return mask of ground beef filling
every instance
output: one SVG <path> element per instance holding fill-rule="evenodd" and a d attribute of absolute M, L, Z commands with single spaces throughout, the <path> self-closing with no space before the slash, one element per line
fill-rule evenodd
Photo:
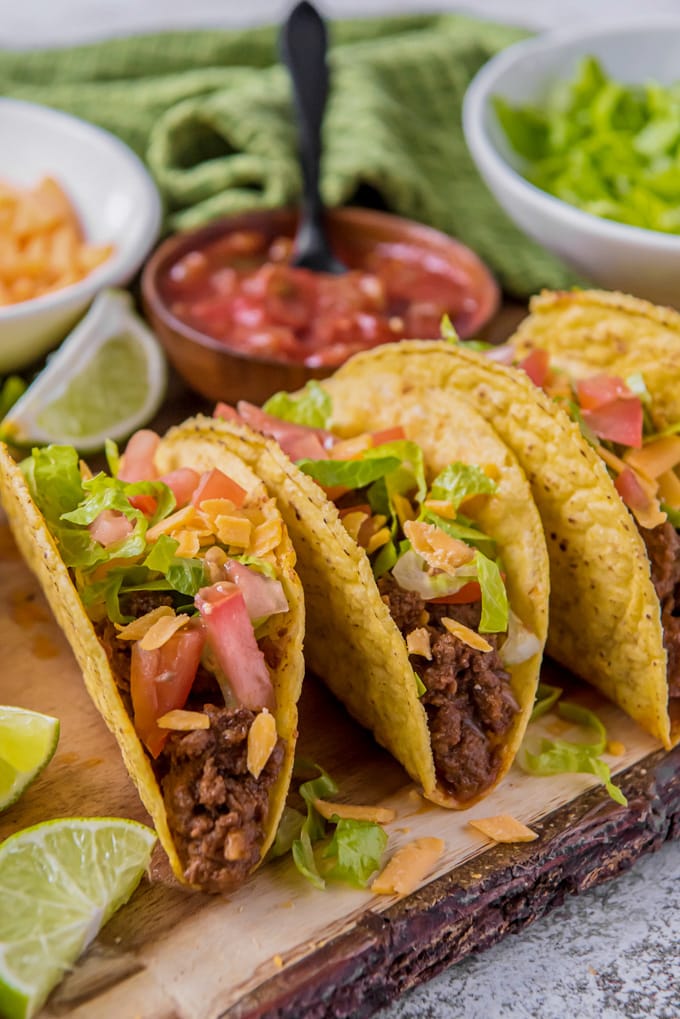
<path fill-rule="evenodd" d="M 161 786 L 169 826 L 188 881 L 213 892 L 222 892 L 241 883 L 259 860 L 268 815 L 270 790 L 281 770 L 284 753 L 284 741 L 279 739 L 259 777 L 255 779 L 247 770 L 247 736 L 256 713 L 244 708 L 215 707 L 211 702 L 223 700 L 219 686 L 213 674 L 200 665 L 186 708 L 207 713 L 210 719 L 210 729 L 187 732 L 171 732 L 162 752 L 152 765 Z M 118 640 L 115 626 L 108 619 L 96 624 L 97 635 L 107 654 L 115 680 L 129 714 L 133 715 L 130 691 L 131 643 Z M 137 609 L 140 616 L 166 601 L 154 600 Z"/>
<path fill-rule="evenodd" d="M 467 605 L 427 605 L 418 593 L 401 589 L 390 575 L 379 580 L 379 588 L 395 622 L 404 636 L 417 627 L 426 626 L 430 636 L 432 661 L 412 654 L 411 664 L 427 689 L 421 699 L 426 710 L 437 777 L 444 789 L 461 801 L 469 800 L 489 787 L 498 773 L 504 739 L 519 708 L 511 689 L 510 676 L 503 668 L 497 650 L 482 652 L 470 647 L 447 631 L 440 620 L 445 616 L 456 619 L 472 629 L 478 630 L 481 610 L 479 603 Z M 489 643 L 495 644 L 495 636 L 484 634 Z"/>
<path fill-rule="evenodd" d="M 186 733 L 172 732 L 156 764 L 161 783 L 170 828 L 189 882 L 199 884 L 206 890 L 222 892 L 242 882 L 259 860 L 268 813 L 270 791 L 280 771 L 284 754 L 284 743 L 280 738 L 259 777 L 255 779 L 247 770 L 247 736 L 256 713 L 244 708 L 215 707 L 209 704 L 203 707 L 210 719 L 210 728 Z"/>
<path fill-rule="evenodd" d="M 651 563 L 651 575 L 661 606 L 661 615 L 664 634 L 664 643 L 668 656 L 667 673 L 670 697 L 680 697 L 680 537 L 671 523 L 667 521 L 653 529 L 640 528 Z"/>

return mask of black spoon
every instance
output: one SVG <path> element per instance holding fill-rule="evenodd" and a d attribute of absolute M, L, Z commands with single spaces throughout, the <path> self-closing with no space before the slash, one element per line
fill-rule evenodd
<path fill-rule="evenodd" d="M 328 70 L 326 61 L 327 35 L 324 21 L 311 3 L 304 0 L 293 8 L 281 31 L 280 42 L 281 57 L 291 76 L 298 129 L 300 158 L 303 181 L 303 191 L 300 219 L 294 245 L 292 264 L 318 272 L 338 274 L 346 271 L 346 267 L 333 255 L 326 235 L 324 223 L 324 209 L 319 190 L 319 173 L 321 154 L 321 129 L 328 91 Z"/>

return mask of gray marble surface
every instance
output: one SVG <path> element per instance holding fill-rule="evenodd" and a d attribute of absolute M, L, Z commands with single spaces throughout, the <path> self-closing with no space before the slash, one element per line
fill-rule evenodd
<path fill-rule="evenodd" d="M 379 1019 L 646 1019 L 680 1019 L 680 845 L 674 844 L 642 860 L 626 875 L 573 899 L 517 936 L 511 936 L 482 954 L 467 959 L 380 1012 Z M 289 6 L 286 0 L 162 0 L 24 0 L 20 3 L 0 0 L 0 45 L 14 47 L 59 45 L 133 32 L 186 27 L 236 27 L 278 18 Z M 319 0 L 319 5 L 328 16 L 350 16 L 459 8 L 483 16 L 543 29 L 567 25 L 620 22 L 626 19 L 674 14 L 680 19 L 680 0 L 522 0 L 427 0 Z"/>

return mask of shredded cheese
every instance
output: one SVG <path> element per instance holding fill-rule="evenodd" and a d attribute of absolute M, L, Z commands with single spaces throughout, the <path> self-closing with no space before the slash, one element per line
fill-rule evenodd
<path fill-rule="evenodd" d="M 174 610 L 169 606 L 160 606 L 134 620 L 130 623 L 126 625 L 114 624 L 119 631 L 117 637 L 122 640 L 136 641 L 141 639 L 154 624 L 160 619 L 164 617 L 174 617 Z"/>
<path fill-rule="evenodd" d="M 426 499 L 423 504 L 424 508 L 439 516 L 446 519 L 456 519 L 457 511 L 453 504 L 446 500 Z"/>
<path fill-rule="evenodd" d="M 476 551 L 464 542 L 454 538 L 432 525 L 419 521 L 407 521 L 404 525 L 404 531 L 415 551 L 434 569 L 440 569 L 453 576 L 458 567 L 472 561 Z"/>
<path fill-rule="evenodd" d="M 621 756 L 625 753 L 626 749 L 624 744 L 617 740 L 609 740 L 606 748 L 608 753 L 613 756 Z"/>
<path fill-rule="evenodd" d="M 371 535 L 366 545 L 366 551 L 368 555 L 370 555 L 379 548 L 388 543 L 391 537 L 391 533 L 388 527 L 382 527 Z"/>
<path fill-rule="evenodd" d="M 174 709 L 157 718 L 157 724 L 160 728 L 178 731 L 190 731 L 202 729 L 208 729 L 210 726 L 210 720 L 208 715 L 202 712 L 198 712 L 179 709 Z"/>
<path fill-rule="evenodd" d="M 399 493 L 393 493 L 392 498 L 392 502 L 399 521 L 402 527 L 406 521 L 413 520 L 417 517 L 417 511 L 408 498 Z"/>
<path fill-rule="evenodd" d="M 456 620 L 446 617 L 442 617 L 441 621 L 445 628 L 453 635 L 461 640 L 470 647 L 484 652 L 488 652 L 492 650 L 492 645 L 487 641 L 478 633 Z"/>
<path fill-rule="evenodd" d="M 253 555 L 260 557 L 276 548 L 280 543 L 282 539 L 282 524 L 279 516 L 267 520 L 255 527 L 252 539 L 251 550 Z"/>
<path fill-rule="evenodd" d="M 370 434 L 366 433 L 351 438 L 342 440 L 334 444 L 332 448 L 332 456 L 334 460 L 352 460 L 360 458 L 363 453 L 372 446 L 372 439 Z"/>
<path fill-rule="evenodd" d="M 680 463 L 680 435 L 670 435 L 658 438 L 644 445 L 640 448 L 632 448 L 627 450 L 623 457 L 624 461 L 636 470 L 641 472 L 650 478 L 657 478 L 662 474 L 672 469 Z"/>
<path fill-rule="evenodd" d="M 314 807 L 326 820 L 330 820 L 335 815 L 342 819 L 374 821 L 379 824 L 389 823 L 395 819 L 396 815 L 394 809 L 376 806 L 335 803 L 317 798 L 314 802 Z"/>
<path fill-rule="evenodd" d="M 244 517 L 221 515 L 215 519 L 215 532 L 219 540 L 224 544 L 230 546 L 234 546 L 245 549 L 249 546 L 251 540 L 252 528 L 252 524 L 250 520 Z"/>
<path fill-rule="evenodd" d="M 659 495 L 662 501 L 668 506 L 673 509 L 680 509 L 680 479 L 673 469 L 663 473 L 658 477 Z"/>
<path fill-rule="evenodd" d="M 358 543 L 359 533 L 364 523 L 369 519 L 369 515 L 365 512 L 359 510 L 346 513 L 341 518 L 343 525 L 350 536 L 354 541 Z"/>
<path fill-rule="evenodd" d="M 255 718 L 248 732 L 247 745 L 247 769 L 256 780 L 265 766 L 277 741 L 276 723 L 274 718 L 265 707 Z"/>
<path fill-rule="evenodd" d="M 164 616 L 158 619 L 147 631 L 139 642 L 140 648 L 145 651 L 155 650 L 161 647 L 180 629 L 188 624 L 190 617 L 183 613 L 178 615 L 174 615 L 170 617 Z"/>
<path fill-rule="evenodd" d="M 200 540 L 199 535 L 193 530 L 187 528 L 175 533 L 173 537 L 178 541 L 178 546 L 174 554 L 179 557 L 191 558 L 197 555 L 200 549 Z"/>
<path fill-rule="evenodd" d="M 413 891 L 432 870 L 444 851 L 445 843 L 441 838 L 426 837 L 414 840 L 396 852 L 383 870 L 372 882 L 371 891 L 376 894 L 391 894 L 406 895 Z"/>
<path fill-rule="evenodd" d="M 426 627 L 420 627 L 413 630 L 407 635 L 406 640 L 407 648 L 409 655 L 414 654 L 422 656 L 429 660 L 432 659 L 431 645 L 429 632 Z"/>
<path fill-rule="evenodd" d="M 160 521 L 152 527 L 147 530 L 145 537 L 148 542 L 155 542 L 161 534 L 168 534 L 175 530 L 186 527 L 194 521 L 196 514 L 195 506 L 189 505 L 172 514 L 168 517 Z"/>
<path fill-rule="evenodd" d="M 531 842 L 538 838 L 538 834 L 510 815 L 498 815 L 490 817 L 469 820 L 468 824 L 495 842 L 504 843 Z"/>

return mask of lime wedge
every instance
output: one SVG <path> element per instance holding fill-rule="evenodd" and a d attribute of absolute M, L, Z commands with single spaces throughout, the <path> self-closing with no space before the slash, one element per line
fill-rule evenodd
<path fill-rule="evenodd" d="M 159 407 L 165 393 L 166 373 L 165 359 L 157 340 L 141 319 L 134 313 L 130 296 L 122 291 L 106 290 L 97 297 L 86 315 L 53 355 L 49 357 L 45 368 L 12 407 L 3 422 L 2 435 L 16 445 L 55 443 L 72 445 L 85 454 L 101 449 L 106 439 L 122 440 L 149 421 Z"/>
<path fill-rule="evenodd" d="M 54 754 L 59 738 L 59 722 L 56 718 L 18 707 L 0 706 L 0 812 L 14 803 L 48 763 Z"/>
<path fill-rule="evenodd" d="M 30 1019 L 42 1005 L 53 987 L 84 950 L 115 911 L 129 899 L 148 865 L 156 836 L 150 828 L 133 821 L 114 818 L 76 819 L 70 818 L 45 822 L 15 834 L 0 845 L 0 1012 L 9 1019 Z"/>

